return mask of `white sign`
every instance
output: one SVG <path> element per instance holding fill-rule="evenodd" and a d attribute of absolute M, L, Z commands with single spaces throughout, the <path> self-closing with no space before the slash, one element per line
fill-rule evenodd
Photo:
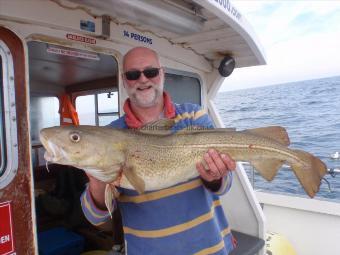
<path fill-rule="evenodd" d="M 88 53 L 74 50 L 58 48 L 56 47 L 48 47 L 47 50 L 48 54 L 49 53 L 60 55 L 75 57 L 79 58 L 95 60 L 99 61 L 100 60 L 97 54 L 93 53 Z"/>

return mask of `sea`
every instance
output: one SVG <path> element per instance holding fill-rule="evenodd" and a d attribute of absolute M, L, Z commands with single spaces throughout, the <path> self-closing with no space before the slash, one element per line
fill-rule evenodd
<path fill-rule="evenodd" d="M 331 170 L 340 169 L 340 159 L 336 160 L 331 158 L 332 153 L 340 152 L 340 76 L 289 83 L 218 93 L 214 101 L 226 127 L 233 127 L 239 130 L 276 125 L 285 127 L 289 135 L 291 143 L 290 147 L 307 151 L 320 158 Z M 265 181 L 250 165 L 244 164 L 248 177 L 255 190 L 259 190 L 272 193 L 289 194 L 294 196 L 307 197 L 292 170 L 286 166 L 282 167 L 272 182 Z M 316 198 L 340 203 L 340 173 L 334 173 L 325 175 Z"/>

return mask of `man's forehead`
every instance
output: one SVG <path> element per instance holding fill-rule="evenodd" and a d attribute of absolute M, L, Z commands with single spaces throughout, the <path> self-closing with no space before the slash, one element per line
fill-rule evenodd
<path fill-rule="evenodd" d="M 158 62 L 159 64 L 158 58 L 155 52 L 146 48 L 138 48 L 132 50 L 125 55 L 124 60 L 124 68 L 131 68 L 145 66 L 151 65 L 149 66 L 158 65 Z"/>

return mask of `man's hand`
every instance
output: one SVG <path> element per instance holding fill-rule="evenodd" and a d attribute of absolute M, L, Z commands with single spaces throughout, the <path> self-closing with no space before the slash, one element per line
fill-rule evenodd
<path fill-rule="evenodd" d="M 214 149 L 209 149 L 207 153 L 204 154 L 204 160 L 201 162 L 196 164 L 196 167 L 202 179 L 208 182 L 213 182 L 222 178 L 227 175 L 229 171 L 232 171 L 236 169 L 236 164 L 234 160 L 230 158 L 231 157 L 227 154 L 220 154 Z"/>

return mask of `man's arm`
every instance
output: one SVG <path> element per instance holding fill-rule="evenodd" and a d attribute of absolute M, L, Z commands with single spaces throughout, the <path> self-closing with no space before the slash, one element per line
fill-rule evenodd
<path fill-rule="evenodd" d="M 105 188 L 106 184 L 98 180 L 91 176 L 87 176 L 89 177 L 89 182 L 87 187 L 81 196 L 80 201 L 81 199 L 81 206 L 84 214 L 87 219 L 90 223 L 103 230 L 107 231 L 112 230 L 112 224 L 110 215 L 106 208 L 105 203 Z M 116 201 L 113 201 L 113 209 L 115 206 Z"/>

